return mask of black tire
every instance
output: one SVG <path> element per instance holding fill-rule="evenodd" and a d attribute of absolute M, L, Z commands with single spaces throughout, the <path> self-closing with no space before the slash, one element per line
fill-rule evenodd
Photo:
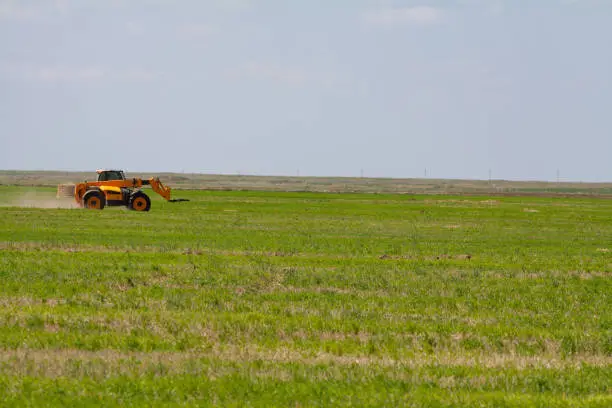
<path fill-rule="evenodd" d="M 90 190 L 85 193 L 82 200 L 82 208 L 103 210 L 106 204 L 106 200 L 105 196 L 102 191 L 96 190 Z"/>
<path fill-rule="evenodd" d="M 135 211 L 149 211 L 151 205 L 150 198 L 144 193 L 139 191 L 132 194 L 129 199 L 128 208 Z"/>

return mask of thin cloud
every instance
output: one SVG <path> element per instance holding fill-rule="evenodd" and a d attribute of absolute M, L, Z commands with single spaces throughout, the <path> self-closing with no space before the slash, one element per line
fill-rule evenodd
<path fill-rule="evenodd" d="M 37 3 L 26 3 L 22 1 L 14 0 L 0 0 L 0 20 L 23 21 L 43 21 L 52 19 L 58 17 L 64 16 L 68 13 L 69 5 L 67 0 L 60 0 L 48 1 Z"/>
<path fill-rule="evenodd" d="M 87 82 L 97 81 L 103 79 L 107 74 L 102 68 L 93 66 L 95 67 L 76 68 L 56 67 L 45 67 L 37 69 L 30 73 L 30 78 L 45 82 L 68 82 L 72 81 Z"/>
<path fill-rule="evenodd" d="M 0 19 L 23 21 L 24 20 L 31 20 L 40 18 L 41 14 L 41 10 L 35 7 L 27 6 L 22 5 L 15 1 L 5 0 L 0 0 Z"/>
<path fill-rule="evenodd" d="M 158 79 L 162 73 L 143 69 L 110 69 L 99 66 L 85 66 L 81 67 L 75 66 L 58 65 L 40 66 L 28 66 L 13 64 L 0 66 L 0 79 L 12 81 L 20 81 L 40 83 L 95 83 L 103 81 L 136 82 L 149 82 Z"/>
<path fill-rule="evenodd" d="M 377 25 L 399 25 L 403 24 L 426 25 L 438 24 L 444 20 L 444 12 L 439 8 L 428 6 L 416 6 L 414 7 L 392 8 L 366 11 L 362 15 L 362 21 L 368 24 Z"/>

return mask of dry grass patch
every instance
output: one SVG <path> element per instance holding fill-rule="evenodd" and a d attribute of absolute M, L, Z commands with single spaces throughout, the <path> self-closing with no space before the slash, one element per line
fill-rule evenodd
<path fill-rule="evenodd" d="M 0 373 L 4 375 L 50 377 L 75 376 L 139 375 L 158 372 L 165 374 L 186 374 L 195 369 L 202 360 L 239 363 L 262 361 L 270 363 L 297 363 L 308 366 L 324 365 L 337 366 L 357 366 L 390 367 L 400 370 L 428 367 L 468 367 L 492 369 L 555 369 L 560 370 L 585 366 L 609 368 L 612 364 L 612 356 L 585 356 L 577 355 L 570 358 L 563 358 L 556 356 L 520 356 L 508 354 L 464 354 L 460 355 L 447 353 L 429 354 L 415 354 L 409 358 L 399 359 L 361 355 L 350 355 L 340 356 L 323 352 L 300 352 L 288 349 L 260 349 L 249 347 L 234 347 L 214 348 L 204 352 L 125 352 L 112 350 L 88 351 L 73 349 L 32 350 L 28 349 L 4 350 L 0 351 Z"/>

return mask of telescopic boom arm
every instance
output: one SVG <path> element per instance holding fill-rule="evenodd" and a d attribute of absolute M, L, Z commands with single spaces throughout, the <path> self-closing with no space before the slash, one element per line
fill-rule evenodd
<path fill-rule="evenodd" d="M 143 180 L 142 184 L 144 185 L 149 184 L 154 191 L 168 201 L 171 201 L 171 188 L 163 184 L 157 176 L 148 180 Z"/>

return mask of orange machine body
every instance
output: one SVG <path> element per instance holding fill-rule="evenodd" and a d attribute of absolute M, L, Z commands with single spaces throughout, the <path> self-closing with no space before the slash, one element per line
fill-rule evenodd
<path fill-rule="evenodd" d="M 163 197 L 166 201 L 171 201 L 171 188 L 163 184 L 157 176 L 149 179 L 133 178 L 126 178 L 124 172 L 120 170 L 98 170 L 98 180 L 94 182 L 90 182 L 86 181 L 72 185 L 62 185 L 58 186 L 58 196 L 73 196 L 77 204 L 82 207 L 94 209 L 102 209 L 106 206 L 125 206 L 132 210 L 141 211 L 149 211 L 151 203 L 149 197 L 142 191 L 142 187 L 147 185 L 151 186 L 152 190 Z"/>

